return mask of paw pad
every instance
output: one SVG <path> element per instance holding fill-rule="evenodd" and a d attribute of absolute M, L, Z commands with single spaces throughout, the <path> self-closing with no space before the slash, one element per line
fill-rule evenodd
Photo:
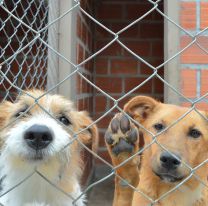
<path fill-rule="evenodd" d="M 107 144 L 111 146 L 112 152 L 116 155 L 117 155 L 123 152 L 132 153 L 134 149 L 136 143 L 138 139 L 138 131 L 134 124 L 129 120 L 127 116 L 121 113 L 118 113 L 111 121 L 107 131 L 106 130 L 105 139 Z"/>

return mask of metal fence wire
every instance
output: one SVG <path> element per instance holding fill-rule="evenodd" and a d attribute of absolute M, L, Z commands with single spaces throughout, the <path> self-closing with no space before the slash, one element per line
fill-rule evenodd
<path fill-rule="evenodd" d="M 167 148 L 158 141 L 158 137 L 164 132 L 185 118 L 191 111 L 195 111 L 206 120 L 208 119 L 200 113 L 194 105 L 208 96 L 208 93 L 193 101 L 185 96 L 171 85 L 163 78 L 157 72 L 169 62 L 180 55 L 188 48 L 195 44 L 207 54 L 208 52 L 198 41 L 198 37 L 203 33 L 208 30 L 208 27 L 195 34 L 187 31 L 178 24 L 172 20 L 159 9 L 158 5 L 161 1 L 146 0 L 153 6 L 149 11 L 116 33 L 105 26 L 82 8 L 79 0 L 74 1 L 75 5 L 71 8 L 68 8 L 66 12 L 55 19 L 48 21 L 48 12 L 49 10 L 48 1 L 44 0 L 28 0 L 24 1 L 18 0 L 14 0 L 8 1 L 0 0 L 0 9 L 1 13 L 0 24 L 0 33 L 2 37 L 1 42 L 0 65 L 1 65 L 0 76 L 0 88 L 4 91 L 1 95 L 2 100 L 7 100 L 16 101 L 16 94 L 26 93 L 25 90 L 32 88 L 39 88 L 46 89 L 47 76 L 48 52 L 49 50 L 73 67 L 74 71 L 70 74 L 62 81 L 47 90 L 43 96 L 36 99 L 35 104 L 37 104 L 49 115 L 55 119 L 51 114 L 39 105 L 39 100 L 45 95 L 57 88 L 65 81 L 69 79 L 76 73 L 93 87 L 115 103 L 112 108 L 86 128 L 74 134 L 72 141 L 68 143 L 65 147 L 69 147 L 71 143 L 76 140 L 89 152 L 110 168 L 112 172 L 103 178 L 91 184 L 78 196 L 73 199 L 73 205 L 76 205 L 77 201 L 93 187 L 101 183 L 112 176 L 117 176 L 131 188 L 145 197 L 154 205 L 164 198 L 169 194 L 173 192 L 186 182 L 194 175 L 206 188 L 208 186 L 195 173 L 196 170 L 206 164 L 208 159 L 193 168 L 185 162 L 181 162 L 190 170 L 190 175 L 170 190 L 157 199 L 153 199 L 138 189 L 131 185 L 124 179 L 116 173 L 116 170 L 121 167 L 130 160 L 150 147 L 153 143 L 159 145 L 162 149 L 171 153 Z M 87 147 L 77 139 L 77 135 L 98 122 L 107 115 L 112 112 L 115 108 L 126 115 L 132 121 L 152 136 L 152 142 L 141 149 L 137 153 L 130 157 L 120 164 L 115 167 Z M 154 77 L 159 78 L 164 84 L 178 95 L 188 101 L 192 106 L 183 116 L 156 135 L 146 129 L 127 114 L 119 107 L 118 103 L 142 86 L 147 82 Z M 91 60 L 115 42 L 118 43 L 127 51 L 137 59 L 147 65 L 153 72 L 146 80 L 118 99 L 114 98 L 97 86 L 80 72 L 81 66 Z M 193 39 L 187 46 L 165 61 L 161 64 L 155 67 L 150 64 L 126 46 L 120 39 L 120 35 L 125 31 L 154 11 L 157 12 L 164 17 L 164 19 L 173 24 L 191 38 Z M 78 9 L 95 23 L 111 34 L 113 37 L 109 43 L 77 65 L 65 57 L 55 49 L 48 44 L 48 29 L 63 18 L 66 15 L 76 9 Z M 36 173 L 46 181 L 58 190 L 67 195 L 69 199 L 73 197 L 63 191 L 54 183 L 47 179 L 44 175 L 39 172 L 37 168 L 34 172 L 5 192 L 0 194 L 0 199 L 8 193 L 17 188 L 29 178 Z M 7 28 L 10 24 L 10 30 Z"/>

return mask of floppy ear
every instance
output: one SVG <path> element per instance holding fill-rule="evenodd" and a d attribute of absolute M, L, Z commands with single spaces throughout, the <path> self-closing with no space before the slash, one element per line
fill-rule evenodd
<path fill-rule="evenodd" d="M 8 101 L 2 101 L 4 102 L 0 103 L 0 129 L 5 126 L 6 126 L 6 125 L 8 121 L 8 117 L 10 114 L 9 110 L 13 104 L 14 103 L 12 103 Z"/>
<path fill-rule="evenodd" d="M 159 103 L 154 99 L 150 97 L 144 96 L 139 96 L 132 98 L 129 102 L 124 105 L 124 111 L 128 113 L 133 119 L 137 120 L 137 121 L 142 123 L 149 115 L 155 108 Z"/>
<path fill-rule="evenodd" d="M 96 152 L 98 147 L 98 132 L 97 127 L 94 123 L 92 126 L 87 129 L 83 132 L 79 134 L 79 137 L 82 142 L 87 145 L 88 144 L 92 144 L 92 150 Z M 76 119 L 78 124 L 81 129 L 83 129 L 87 127 L 94 122 L 92 120 L 89 116 L 88 113 L 84 111 L 79 111 L 76 117 Z"/>
<path fill-rule="evenodd" d="M 10 107 L 14 104 L 8 101 L 2 101 L 4 102 L 0 103 L 0 134 L 1 132 L 3 127 L 5 127 L 8 123 L 8 117 L 10 113 L 9 112 Z M 3 144 L 3 140 L 1 136 L 1 133 L 0 136 L 0 151 Z"/>

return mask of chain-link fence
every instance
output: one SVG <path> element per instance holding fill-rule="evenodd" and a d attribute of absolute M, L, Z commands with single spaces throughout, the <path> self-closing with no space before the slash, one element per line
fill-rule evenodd
<path fill-rule="evenodd" d="M 46 84 L 46 78 L 47 74 L 46 70 L 47 66 L 47 52 L 48 48 L 40 40 L 36 41 L 38 37 L 38 31 L 42 29 L 46 25 L 48 18 L 48 7 L 46 1 L 35 1 L 31 2 L 21 1 L 10 1 L 6 3 L 2 1 L 1 16 L 1 56 L 2 68 L 1 70 L 4 74 L 12 83 L 18 87 L 23 89 L 27 89 L 33 87 L 43 88 Z M 14 100 L 13 94 L 18 91 L 11 85 L 7 82 L 6 78 L 1 77 L 1 84 L 2 90 L 7 92 L 1 96 L 5 99 L 9 99 Z M 47 42 L 48 36 L 47 28 L 41 32 L 41 38 Z"/>
<path fill-rule="evenodd" d="M 186 30 L 161 11 L 158 7 L 161 0 L 154 1 L 152 0 L 147 0 L 151 5 L 151 9 L 143 15 L 116 33 L 102 24 L 87 11 L 82 8 L 80 1 L 74 1 L 74 6 L 66 9 L 65 13 L 60 14 L 54 19 L 49 17 L 49 1 L 43 0 L 23 1 L 19 0 L 5 1 L 1 0 L 0 3 L 1 22 L 0 26 L 1 46 L 1 55 L 0 53 L 1 68 L 0 72 L 1 78 L 1 96 L 2 100 L 7 100 L 16 101 L 16 94 L 22 93 L 30 95 L 25 90 L 31 88 L 37 88 L 46 89 L 46 91 L 41 97 L 33 98 L 36 106 L 37 105 L 54 119 L 57 119 L 38 103 L 43 97 L 60 86 L 66 81 L 71 79 L 76 74 L 98 91 L 113 102 L 111 109 L 107 111 L 84 129 L 75 134 L 72 130 L 73 136 L 73 140 L 67 144 L 64 148 L 68 147 L 76 141 L 86 150 L 110 168 L 112 172 L 103 178 L 91 184 L 82 192 L 76 198 L 72 197 L 59 187 L 56 183 L 52 182 L 45 176 L 39 172 L 37 168 L 17 184 L 12 187 L 7 191 L 0 195 L 0 199 L 12 191 L 16 189 L 35 174 L 41 177 L 53 187 L 67 196 L 72 201 L 72 205 L 76 205 L 80 198 L 92 188 L 109 178 L 115 176 L 122 180 L 128 186 L 136 192 L 141 194 L 154 205 L 172 193 L 194 176 L 205 188 L 208 185 L 200 179 L 194 172 L 208 162 L 205 160 L 193 168 L 185 162 L 181 162 L 189 171 L 189 175 L 179 183 L 155 200 L 137 188 L 131 185 L 124 179 L 116 173 L 116 170 L 154 144 L 156 144 L 165 151 L 169 153 L 177 159 L 179 158 L 173 154 L 164 146 L 158 140 L 163 133 L 181 121 L 193 111 L 206 120 L 208 119 L 196 108 L 196 104 L 208 96 L 208 93 L 202 96 L 193 101 L 188 98 L 175 88 L 174 85 L 169 84 L 164 78 L 159 75 L 159 71 L 167 64 L 180 55 L 188 48 L 195 44 L 208 55 L 208 50 L 198 41 L 198 37 L 207 31 L 208 27 L 194 34 Z M 76 136 L 97 123 L 107 115 L 112 112 L 115 108 L 126 115 L 129 119 L 147 132 L 152 138 L 152 142 L 141 149 L 117 166 L 114 166 L 87 147 Z M 156 77 L 162 81 L 166 87 L 170 89 L 180 97 L 184 99 L 192 105 L 191 108 L 178 119 L 156 135 L 144 128 L 141 124 L 136 121 L 119 106 L 119 103 L 154 77 Z M 152 70 L 152 74 L 144 81 L 132 89 L 120 98 L 116 99 L 100 88 L 92 81 L 87 78 L 81 71 L 81 67 L 85 64 L 90 61 L 114 43 L 115 41 L 139 61 L 145 64 Z M 152 13 L 156 12 L 163 16 L 164 20 L 172 24 L 193 40 L 185 47 L 156 67 L 147 62 L 145 59 L 138 55 L 125 45 L 120 39 L 120 35 Z M 97 51 L 79 63 L 77 64 L 73 62 L 48 43 L 48 32 L 51 27 L 67 15 L 76 10 L 79 10 L 83 15 L 88 17 L 93 22 L 100 27 L 113 36 L 112 40 Z M 57 84 L 47 88 L 47 77 L 58 71 L 52 70 L 48 61 L 48 54 L 50 51 L 53 56 L 58 56 L 61 60 L 73 67 L 73 71 Z M 32 108 L 28 108 L 25 112 L 27 112 Z"/>

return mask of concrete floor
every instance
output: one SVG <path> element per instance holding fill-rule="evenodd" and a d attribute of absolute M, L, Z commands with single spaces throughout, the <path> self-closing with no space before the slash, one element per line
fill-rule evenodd
<path fill-rule="evenodd" d="M 93 187 L 93 189 L 89 192 L 88 197 L 88 206 L 112 206 L 113 197 L 114 191 L 114 177 L 110 177 L 110 178 L 99 184 Z M 101 179 L 107 175 L 110 174 L 110 170 L 109 170 L 105 167 L 101 166 L 95 169 L 95 177 L 93 181 L 93 183 Z"/>

